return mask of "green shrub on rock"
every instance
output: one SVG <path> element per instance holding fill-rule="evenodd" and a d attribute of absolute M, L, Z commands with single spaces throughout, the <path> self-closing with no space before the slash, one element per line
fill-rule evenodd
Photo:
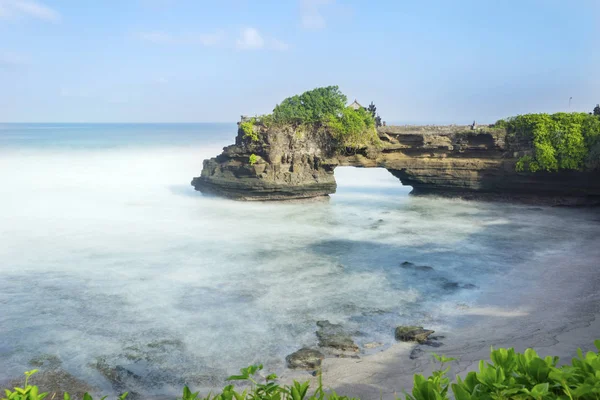
<path fill-rule="evenodd" d="M 527 114 L 496 122 L 493 127 L 506 128 L 508 135 L 514 135 L 519 139 L 532 141 L 533 155 L 522 157 L 517 164 L 517 170 L 535 172 L 539 171 L 582 170 L 596 164 L 596 157 L 590 152 L 600 141 L 600 118 L 584 113 L 557 113 L 553 114 Z"/>
<path fill-rule="evenodd" d="M 343 151 L 381 145 L 376 130 L 376 122 L 372 114 L 363 108 L 356 110 L 346 107 L 347 97 L 340 91 L 338 86 L 329 86 L 314 89 L 285 99 L 275 107 L 272 114 L 262 116 L 240 123 L 240 128 L 244 133 L 243 137 L 256 141 L 260 140 L 255 125 L 261 125 L 267 128 L 274 126 L 291 126 L 296 134 L 297 138 L 302 138 L 303 134 L 309 130 L 315 130 L 323 128 L 337 141 L 338 150 Z"/>

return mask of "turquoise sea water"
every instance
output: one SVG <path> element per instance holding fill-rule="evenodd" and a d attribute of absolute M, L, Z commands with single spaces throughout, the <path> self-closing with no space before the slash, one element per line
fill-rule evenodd
<path fill-rule="evenodd" d="M 129 372 L 125 380 L 130 391 L 174 394 L 186 383 L 198 388 L 222 387 L 224 377 L 253 362 L 264 362 L 269 370 L 285 374 L 284 356 L 303 346 L 316 346 L 315 321 L 327 319 L 345 326 L 359 345 L 371 342 L 393 343 L 393 327 L 402 323 L 421 324 L 450 334 L 469 310 L 500 306 L 523 293 L 523 281 L 509 285 L 504 299 L 487 296 L 501 279 L 522 270 L 524 277 L 543 273 L 545 267 L 535 261 L 565 254 L 599 236 L 600 230 L 596 211 L 487 203 L 409 196 L 410 187 L 404 187 L 385 170 L 341 168 L 335 171 L 340 190 L 327 202 L 293 203 L 243 203 L 200 195 L 188 183 L 201 172 L 202 160 L 216 155 L 235 138 L 235 124 L 136 125 L 118 124 L 0 124 L 0 382 L 20 375 L 34 356 L 49 355 L 59 358 L 64 369 L 107 393 L 120 390 L 100 373 L 109 369 Z M 402 268 L 403 261 L 432 268 Z M 571 254 L 574 260 L 586 254 Z"/>

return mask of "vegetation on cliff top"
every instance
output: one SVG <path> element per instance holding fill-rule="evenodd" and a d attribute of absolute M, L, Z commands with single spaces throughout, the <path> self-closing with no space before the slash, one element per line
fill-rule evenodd
<path fill-rule="evenodd" d="M 596 340 L 595 345 L 598 351 L 585 354 L 579 349 L 577 358 L 573 358 L 570 365 L 558 366 L 559 358 L 550 356 L 541 359 L 533 349 L 528 349 L 523 353 L 517 353 L 513 348 L 492 350 L 490 355 L 491 363 L 480 360 L 478 371 L 469 372 L 463 380 L 459 375 L 452 384 L 448 375 L 450 368 L 444 368 L 444 364 L 456 359 L 432 354 L 441 366 L 428 377 L 418 374 L 414 375 L 412 392 L 405 394 L 406 400 L 450 400 L 450 390 L 455 400 L 527 399 L 544 400 L 558 399 L 563 400 L 577 400 L 600 399 L 600 340 Z M 254 365 L 240 370 L 240 374 L 228 377 L 228 381 L 243 381 L 250 386 L 244 390 L 239 392 L 232 384 L 224 387 L 221 393 L 210 394 L 203 398 L 198 392 L 194 393 L 186 386 L 183 390 L 181 400 L 349 400 L 348 397 L 324 391 L 320 373 L 319 384 L 313 393 L 309 394 L 309 382 L 300 383 L 295 381 L 289 386 L 281 386 L 276 381 L 278 376 L 271 374 L 263 378 L 258 376 L 263 365 Z M 28 380 L 37 370 L 26 372 L 25 387 L 5 390 L 6 400 L 42 400 L 50 393 L 41 393 L 38 387 L 28 384 Z M 89 394 L 85 394 L 83 400 L 93 400 Z M 124 400 L 127 396 L 126 392 L 118 398 Z M 64 399 L 69 400 L 70 396 L 65 394 Z"/>
<path fill-rule="evenodd" d="M 498 121 L 494 126 L 504 128 L 509 135 L 515 135 L 517 139 L 531 141 L 533 148 L 533 154 L 521 157 L 517 164 L 517 170 L 534 172 L 541 171 L 575 170 L 594 169 L 600 168 L 600 117 L 585 113 L 556 113 L 554 114 L 527 114 Z"/>
<path fill-rule="evenodd" d="M 261 116 L 241 123 L 240 127 L 244 133 L 244 137 L 248 137 L 254 140 L 259 140 L 255 136 L 254 125 L 259 123 L 265 126 L 292 126 L 298 131 L 305 131 L 310 128 L 325 128 L 337 142 L 339 151 L 352 150 L 372 146 L 379 146 L 380 142 L 376 130 L 376 121 L 372 113 L 364 109 L 355 110 L 346 106 L 347 98 L 340 90 L 338 86 L 328 86 L 307 91 L 299 95 L 288 97 L 275 107 L 272 114 Z"/>

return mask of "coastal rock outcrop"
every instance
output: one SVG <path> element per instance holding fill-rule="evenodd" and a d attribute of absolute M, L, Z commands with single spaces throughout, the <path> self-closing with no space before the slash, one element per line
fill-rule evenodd
<path fill-rule="evenodd" d="M 355 343 L 350 334 L 345 331 L 341 325 L 337 324 L 333 324 L 326 320 L 322 321 L 317 321 L 317 325 L 319 328 L 316 333 L 320 347 L 341 351 L 358 352 L 359 348 Z"/>
<path fill-rule="evenodd" d="M 434 331 L 425 329 L 419 326 L 398 326 L 395 331 L 395 336 L 396 340 L 411 342 L 425 343 L 428 339 L 430 335 L 434 334 Z"/>
<path fill-rule="evenodd" d="M 382 146 L 351 151 L 340 151 L 333 137 L 323 128 L 268 127 L 260 124 L 254 125 L 252 135 L 240 128 L 234 145 L 228 146 L 219 156 L 204 161 L 202 174 L 191 181 L 196 190 L 242 200 L 275 200 L 317 197 L 335 193 L 334 169 L 339 166 L 370 167 L 384 167 L 404 184 L 412 186 L 414 194 L 432 194 L 484 197 L 491 194 L 494 198 L 544 197 L 552 204 L 564 204 L 600 202 L 600 173 L 596 171 L 518 172 L 515 165 L 521 157 L 532 153 L 532 143 L 516 139 L 503 129 L 483 126 L 474 129 L 470 126 L 385 126 L 377 129 Z"/>
<path fill-rule="evenodd" d="M 295 369 L 315 370 L 321 366 L 322 361 L 325 357 L 320 351 L 308 348 L 303 348 L 285 357 L 288 368 Z"/>

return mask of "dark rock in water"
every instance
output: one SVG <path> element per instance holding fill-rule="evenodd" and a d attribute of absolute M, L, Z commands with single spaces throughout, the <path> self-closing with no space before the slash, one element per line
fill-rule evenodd
<path fill-rule="evenodd" d="M 405 269 L 409 269 L 419 271 L 433 271 L 434 269 L 433 267 L 427 266 L 419 266 L 407 261 L 406 261 L 399 265 Z"/>
<path fill-rule="evenodd" d="M 324 356 L 320 351 L 308 348 L 303 348 L 285 357 L 288 368 L 295 369 L 315 370 L 321 366 L 321 363 L 324 358 Z"/>
<path fill-rule="evenodd" d="M 354 342 L 351 336 L 338 324 L 333 324 L 326 320 L 324 321 L 318 321 L 316 325 L 320 328 L 316 333 L 319 340 L 319 346 L 321 347 L 330 348 L 343 351 L 351 351 L 356 352 L 360 349 Z"/>
<path fill-rule="evenodd" d="M 409 356 L 410 359 L 413 360 L 419 358 L 424 352 L 422 349 L 417 346 L 411 352 Z"/>
<path fill-rule="evenodd" d="M 436 348 L 440 347 L 444 344 L 441 342 L 439 342 L 430 338 L 430 339 L 427 340 L 423 342 L 420 343 L 423 345 L 424 345 Z"/>
<path fill-rule="evenodd" d="M 47 398 L 63 398 L 65 392 L 68 392 L 72 398 L 82 398 L 84 394 L 88 392 L 93 393 L 96 389 L 87 383 L 77 378 L 62 368 L 62 362 L 57 356 L 45 354 L 31 359 L 29 364 L 36 367 L 41 370 L 29 379 L 29 384 L 38 386 L 50 394 Z M 23 379 L 15 379 L 8 384 L 12 387 L 23 387 Z"/>
<path fill-rule="evenodd" d="M 431 334 L 435 332 L 432 330 L 427 330 L 422 327 L 414 326 L 398 326 L 395 331 L 395 336 L 396 340 L 404 341 L 408 342 L 415 341 L 421 343 L 425 342 Z"/>
<path fill-rule="evenodd" d="M 447 281 L 442 284 L 442 288 L 446 290 L 456 290 L 460 289 L 460 284 L 457 282 Z"/>
<path fill-rule="evenodd" d="M 449 280 L 445 278 L 440 278 L 442 279 L 438 279 L 443 283 L 441 285 L 443 289 L 452 291 L 462 289 L 476 289 L 477 287 L 476 285 L 468 283 L 469 284 L 462 284 L 458 282 L 450 281 Z"/>
<path fill-rule="evenodd" d="M 42 354 L 42 355 L 35 357 L 29 361 L 29 365 L 38 368 L 56 369 L 62 365 L 62 361 L 60 360 L 58 356 L 50 354 Z"/>
<path fill-rule="evenodd" d="M 141 399 L 148 400 L 147 392 L 153 392 L 159 393 L 166 387 L 182 387 L 186 385 L 193 387 L 218 387 L 227 376 L 227 372 L 214 368 L 208 367 L 206 361 L 193 355 L 186 347 L 183 341 L 175 337 L 168 337 L 163 339 L 159 338 L 147 343 L 136 342 L 125 344 L 121 353 L 99 358 L 91 366 L 95 369 L 108 381 L 115 391 L 121 393 L 125 391 L 139 393 L 143 395 Z"/>
<path fill-rule="evenodd" d="M 142 381 L 142 377 L 122 366 L 121 365 L 111 366 L 103 358 L 99 358 L 96 363 L 91 365 L 108 380 L 115 391 L 122 392 L 126 391 L 132 380 L 139 384 Z"/>
<path fill-rule="evenodd" d="M 429 336 L 428 340 L 441 340 L 445 339 L 445 336 L 437 335 L 435 336 Z"/>

